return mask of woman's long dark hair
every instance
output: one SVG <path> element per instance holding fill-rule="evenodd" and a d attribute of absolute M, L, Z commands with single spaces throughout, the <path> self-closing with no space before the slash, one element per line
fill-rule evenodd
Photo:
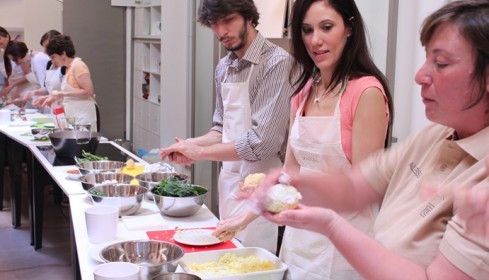
<path fill-rule="evenodd" d="M 293 94 L 295 95 L 305 86 L 307 82 L 317 71 L 314 62 L 309 55 L 304 44 L 302 37 L 302 26 L 305 15 L 313 3 L 321 1 L 330 6 L 340 14 L 346 27 L 351 28 L 351 34 L 347 41 L 342 54 L 333 73 L 331 80 L 328 87 L 333 88 L 343 83 L 348 79 L 353 79 L 365 76 L 374 76 L 379 80 L 383 87 L 387 100 L 390 115 L 385 147 L 387 147 L 390 142 L 392 123 L 394 112 L 392 99 L 386 77 L 376 66 L 369 52 L 364 22 L 354 0 L 296 0 L 293 5 L 291 23 L 291 51 L 295 61 L 290 75 L 291 83 L 295 85 L 298 90 Z"/>
<path fill-rule="evenodd" d="M 0 26 L 0 36 L 5 37 L 9 38 L 7 39 L 10 40 L 11 40 L 11 37 L 8 31 L 4 28 Z"/>
<path fill-rule="evenodd" d="M 10 55 L 13 57 L 13 61 L 17 63 L 19 59 L 23 59 L 27 54 L 29 50 L 27 46 L 24 42 L 13 40 L 15 41 L 9 41 L 5 49 L 4 56 L 4 62 L 5 68 L 7 75 L 9 78 L 12 72 L 12 65 L 8 55 Z"/>

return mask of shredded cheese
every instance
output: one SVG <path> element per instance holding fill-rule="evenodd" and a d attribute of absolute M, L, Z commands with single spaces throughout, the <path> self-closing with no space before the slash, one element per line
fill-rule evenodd
<path fill-rule="evenodd" d="M 276 269 L 274 262 L 270 260 L 264 260 L 255 256 L 239 257 L 231 253 L 226 253 L 216 262 L 192 263 L 188 264 L 188 266 L 192 271 L 192 272 L 203 278 L 208 277 L 235 275 L 255 272 L 272 270 Z"/>

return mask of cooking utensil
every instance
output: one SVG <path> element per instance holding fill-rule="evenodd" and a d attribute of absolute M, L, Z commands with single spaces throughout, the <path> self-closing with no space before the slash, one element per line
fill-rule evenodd
<path fill-rule="evenodd" d="M 101 133 L 95 132 L 81 131 L 77 131 L 64 130 L 60 131 L 54 132 L 48 135 L 50 139 L 52 145 L 57 157 L 73 159 L 75 157 L 81 157 L 83 150 L 90 153 L 95 153 L 97 147 L 101 137 Z M 77 138 L 90 138 L 87 144 L 77 144 L 76 141 Z M 91 137 L 86 137 L 91 134 Z"/>

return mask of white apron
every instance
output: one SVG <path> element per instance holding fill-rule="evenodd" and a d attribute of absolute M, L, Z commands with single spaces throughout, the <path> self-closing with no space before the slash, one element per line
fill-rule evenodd
<path fill-rule="evenodd" d="M 50 95 L 54 90 L 60 90 L 61 88 L 61 84 L 63 77 L 61 73 L 61 67 L 56 67 L 53 63 L 50 68 L 46 70 L 44 85 Z"/>
<path fill-rule="evenodd" d="M 300 173 L 315 173 L 327 170 L 331 168 L 351 168 L 351 164 L 348 160 L 343 149 L 341 139 L 340 96 L 336 105 L 333 116 L 314 116 L 308 117 L 302 116 L 302 111 L 308 99 L 306 97 L 298 108 L 289 138 L 289 142 L 296 158 L 301 167 Z M 312 280 L 339 279 L 343 280 L 354 279 L 362 279 L 336 250 L 327 237 L 318 233 L 286 226 L 280 257 L 289 267 L 285 279 L 305 279 Z M 368 210 L 357 218 L 357 214 L 350 214 L 355 217 L 346 217 L 354 224 L 360 219 L 360 229 L 366 232 L 372 232 L 373 214 Z"/>
<path fill-rule="evenodd" d="M 246 202 L 237 200 L 232 198 L 233 193 L 239 192 L 239 182 L 243 180 L 249 173 L 266 172 L 271 168 L 279 168 L 282 164 L 278 156 L 272 159 L 262 160 L 257 162 L 237 161 L 227 161 L 223 162 L 221 171 L 219 175 L 218 187 L 219 191 L 219 207 L 220 219 L 225 219 L 229 217 L 245 213 L 246 207 Z M 254 65 L 252 65 L 250 73 L 246 81 L 239 83 L 226 83 L 227 73 L 221 85 L 223 103 L 223 126 L 222 141 L 225 143 L 233 141 L 252 127 L 251 120 L 251 109 L 249 97 L 249 80 L 253 71 Z M 278 227 L 262 217 L 259 217 L 249 224 L 246 229 L 236 235 L 236 238 L 242 242 L 246 247 L 255 246 L 264 248 L 275 254 L 277 242 Z"/>
<path fill-rule="evenodd" d="M 95 103 L 95 99 L 93 97 L 85 98 L 64 96 L 63 101 L 63 105 L 65 114 L 67 118 L 76 117 L 76 124 L 91 124 L 92 131 L 97 131 L 97 120 Z M 76 63 L 81 59 L 75 58 L 72 63 L 72 65 L 62 80 L 60 88 L 61 88 L 61 91 L 67 91 L 76 90 L 68 84 L 67 79 L 69 75 L 73 70 Z"/>
<path fill-rule="evenodd" d="M 45 77 L 44 86 L 48 92 L 48 94 L 50 94 L 55 90 L 60 90 L 61 88 L 61 84 L 63 77 L 61 73 L 61 67 L 57 67 L 53 64 L 51 64 L 50 68 L 46 70 Z M 46 108 L 48 110 L 42 109 L 42 113 L 47 113 L 51 112 L 52 114 L 52 109 Z M 59 106 L 59 104 L 53 104 L 50 108 L 55 108 Z"/>

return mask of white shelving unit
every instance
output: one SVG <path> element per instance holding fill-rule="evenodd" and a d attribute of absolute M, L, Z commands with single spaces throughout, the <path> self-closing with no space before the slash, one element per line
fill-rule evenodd
<path fill-rule="evenodd" d="M 134 7 L 133 63 L 132 96 L 132 110 L 133 114 L 132 123 L 132 136 L 133 146 L 136 151 L 140 148 L 147 150 L 160 146 L 160 118 L 161 86 L 161 70 L 162 66 L 161 61 L 161 7 L 161 1 L 147 1 Z"/>

